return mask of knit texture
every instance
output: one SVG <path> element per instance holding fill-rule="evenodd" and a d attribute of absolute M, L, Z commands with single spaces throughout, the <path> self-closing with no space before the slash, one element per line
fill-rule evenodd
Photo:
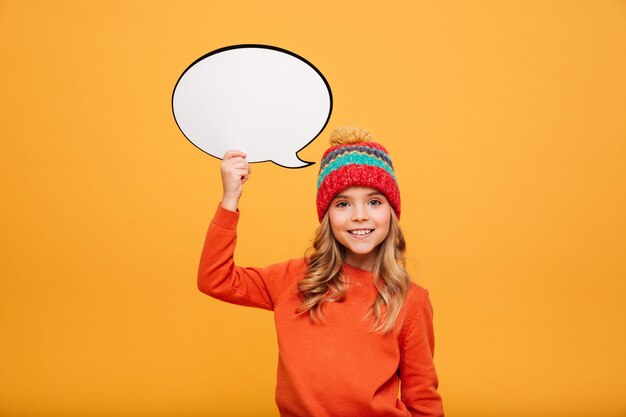
<path fill-rule="evenodd" d="M 433 362 L 434 346 L 433 314 L 428 291 L 412 282 L 393 333 L 384 334 L 370 332 L 372 321 L 363 319 L 377 293 L 372 273 L 344 264 L 342 273 L 347 286 L 346 297 L 342 302 L 328 303 L 324 309 L 323 323 L 312 323 L 308 314 L 296 314 L 295 310 L 302 301 L 297 291 L 297 282 L 303 278 L 307 267 L 305 260 L 301 258 L 260 268 L 236 266 L 234 262 L 234 253 L 237 239 L 236 228 L 240 214 L 218 207 L 207 233 L 198 273 L 198 286 L 201 291 L 215 298 L 231 303 L 271 310 L 274 314 L 279 350 L 276 392 L 276 403 L 281 416 L 318 417 L 443 416 L 442 400 L 437 391 L 438 379 Z M 224 358 L 212 358 L 216 363 Z"/>
<path fill-rule="evenodd" d="M 390 203 L 398 218 L 400 217 L 400 194 L 391 159 L 387 151 L 381 144 L 371 141 L 363 141 L 357 136 L 349 139 L 352 143 L 340 143 L 330 147 L 324 154 L 321 162 L 317 185 L 317 197 L 316 201 L 318 216 L 320 222 L 327 211 L 333 198 L 344 189 L 354 186 L 370 187 L 378 190 L 384 194 Z M 371 137 L 368 132 L 364 131 L 367 138 Z"/>

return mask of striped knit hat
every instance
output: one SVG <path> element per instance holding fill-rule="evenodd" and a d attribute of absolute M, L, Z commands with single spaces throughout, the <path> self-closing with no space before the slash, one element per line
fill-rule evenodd
<path fill-rule="evenodd" d="M 317 184 L 317 209 L 319 221 L 321 222 L 335 196 L 344 189 L 354 186 L 370 187 L 378 190 L 385 195 L 399 219 L 400 215 L 400 193 L 390 157 L 386 149 L 381 145 L 372 141 L 373 137 L 367 130 L 345 127 L 336 129 L 331 133 L 330 142 L 331 147 L 323 154 Z"/>

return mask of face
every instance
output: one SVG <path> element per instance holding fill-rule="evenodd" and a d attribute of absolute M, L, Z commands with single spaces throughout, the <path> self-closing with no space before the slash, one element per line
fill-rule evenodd
<path fill-rule="evenodd" d="M 378 247 L 385 239 L 388 234 L 392 209 L 387 199 L 382 193 L 375 189 L 367 187 L 350 187 L 340 192 L 332 201 L 328 211 L 331 228 L 335 237 L 346 249 L 345 262 L 355 267 L 372 271 L 378 251 Z"/>

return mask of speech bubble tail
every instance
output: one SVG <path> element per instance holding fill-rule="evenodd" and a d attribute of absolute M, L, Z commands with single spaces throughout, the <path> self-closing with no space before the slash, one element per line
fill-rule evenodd
<path fill-rule="evenodd" d="M 272 162 L 280 166 L 287 168 L 294 168 L 292 169 L 303 168 L 315 164 L 314 162 L 303 161 L 295 154 L 282 155 L 278 158 L 272 160 Z"/>

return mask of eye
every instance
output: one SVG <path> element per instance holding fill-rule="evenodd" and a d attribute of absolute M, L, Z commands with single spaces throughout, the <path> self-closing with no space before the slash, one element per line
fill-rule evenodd
<path fill-rule="evenodd" d="M 340 208 L 344 208 L 348 206 L 348 203 L 345 201 L 340 201 L 336 203 L 335 206 L 336 207 Z"/>
<path fill-rule="evenodd" d="M 378 206 L 383 204 L 382 201 L 381 201 L 377 199 L 374 199 L 369 201 L 369 204 L 374 206 Z"/>

